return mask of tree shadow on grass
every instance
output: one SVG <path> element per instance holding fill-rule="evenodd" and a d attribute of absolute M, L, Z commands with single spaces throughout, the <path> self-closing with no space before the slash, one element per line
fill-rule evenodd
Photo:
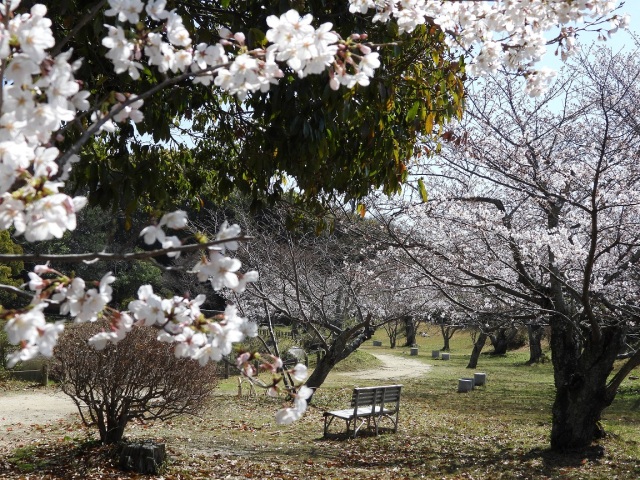
<path fill-rule="evenodd" d="M 0 478 L 26 478 L 32 475 L 36 478 L 54 478 L 58 479 L 75 478 L 118 478 L 121 473 L 117 467 L 115 451 L 117 447 L 112 445 L 101 445 L 98 441 L 88 440 L 71 440 L 62 442 L 30 445 L 28 447 L 18 448 L 4 458 L 0 458 Z"/>
<path fill-rule="evenodd" d="M 380 448 L 380 444 L 372 445 L 372 434 L 359 434 L 355 440 L 344 436 L 338 437 L 315 439 L 315 443 L 322 444 L 326 455 L 330 450 L 340 451 L 339 460 L 342 469 L 363 469 L 386 471 L 392 468 L 400 468 L 406 471 L 426 473 L 433 472 L 449 475 L 478 475 L 482 478 L 559 478 L 569 474 L 582 478 L 613 478 L 619 471 L 633 466 L 622 462 L 611 470 L 601 460 L 604 456 L 604 448 L 598 445 L 577 451 L 558 453 L 547 449 L 537 448 L 532 450 L 476 444 L 471 441 L 465 444 L 447 441 L 446 437 L 424 437 L 408 441 L 390 442 L 388 448 Z"/>
<path fill-rule="evenodd" d="M 589 462 L 598 462 L 605 454 L 605 448 L 599 445 L 593 445 L 583 449 L 579 449 L 562 452 L 553 451 L 549 449 L 533 449 L 523 457 L 532 460 L 538 459 L 542 461 L 546 468 L 553 469 L 573 468 L 582 466 Z"/>

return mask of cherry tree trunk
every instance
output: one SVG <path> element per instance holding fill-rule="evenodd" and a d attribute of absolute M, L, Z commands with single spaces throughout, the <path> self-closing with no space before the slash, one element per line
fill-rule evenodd
<path fill-rule="evenodd" d="M 444 352 L 450 351 L 450 336 L 445 331 L 444 327 L 441 327 L 441 329 L 443 337 L 443 346 L 440 351 L 446 351 Z"/>
<path fill-rule="evenodd" d="M 416 344 L 416 326 L 411 316 L 408 316 L 403 319 L 404 323 L 406 342 L 404 346 L 410 347 Z"/>
<path fill-rule="evenodd" d="M 486 333 L 480 332 L 474 344 L 473 350 L 471 355 L 470 360 L 466 368 L 476 369 L 480 354 L 485 344 L 488 337 Z"/>
<path fill-rule="evenodd" d="M 506 354 L 510 344 L 517 334 L 517 329 L 514 327 L 509 327 L 505 328 L 500 328 L 496 333 L 491 335 L 490 338 L 492 344 L 494 348 L 494 351 L 490 353 L 493 355 L 504 355 Z"/>
<path fill-rule="evenodd" d="M 317 363 L 313 371 L 305 383 L 306 386 L 315 390 L 322 385 L 333 368 L 340 360 L 336 356 L 335 352 L 330 349 Z"/>
<path fill-rule="evenodd" d="M 540 362 L 543 356 L 541 341 L 543 337 L 544 333 L 544 327 L 539 325 L 527 325 L 528 335 L 528 340 L 530 353 L 530 357 L 526 364 L 530 364 L 529 365 Z"/>
<path fill-rule="evenodd" d="M 443 337 L 444 345 L 441 349 L 441 351 L 450 351 L 450 340 L 453 336 L 460 328 L 456 326 L 448 326 L 440 325 L 441 331 Z"/>
<path fill-rule="evenodd" d="M 358 348 L 362 343 L 371 338 L 375 330 L 370 328 L 368 319 L 364 328 L 360 329 L 356 328 L 351 330 L 341 332 L 332 342 L 325 354 L 318 362 L 314 370 L 305 383 L 306 386 L 314 390 L 314 391 L 322 385 L 333 368 L 337 363 L 346 358 Z"/>
<path fill-rule="evenodd" d="M 600 423 L 603 410 L 611 404 L 616 394 L 607 390 L 607 380 L 613 368 L 613 363 L 622 345 L 623 331 L 618 327 L 603 327 L 600 336 L 595 335 L 588 329 L 577 331 L 574 325 L 561 319 L 554 319 L 551 323 L 551 344 L 556 394 L 552 412 L 551 450 L 562 451 L 586 448 L 595 440 L 604 436 L 604 431 Z"/>

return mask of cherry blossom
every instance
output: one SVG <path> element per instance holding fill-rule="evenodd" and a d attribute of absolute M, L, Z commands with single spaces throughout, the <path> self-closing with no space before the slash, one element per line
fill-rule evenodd
<path fill-rule="evenodd" d="M 239 280 L 237 272 L 241 266 L 241 262 L 235 258 L 226 257 L 220 252 L 216 250 L 211 250 L 208 257 L 203 257 L 200 262 L 194 266 L 193 271 L 197 273 L 198 280 L 202 282 L 209 280 L 214 290 L 219 290 L 225 287 L 233 290 L 239 286 Z"/>
<path fill-rule="evenodd" d="M 105 11 L 105 16 L 117 16 L 119 21 L 124 22 L 137 23 L 139 20 L 139 13 L 143 10 L 144 4 L 141 0 L 108 0 L 110 8 Z"/>
<path fill-rule="evenodd" d="M 283 425 L 288 425 L 300 419 L 307 409 L 307 401 L 313 393 L 312 389 L 302 385 L 295 394 L 294 402 L 294 406 L 285 408 L 278 411 L 275 415 L 276 423 Z"/>

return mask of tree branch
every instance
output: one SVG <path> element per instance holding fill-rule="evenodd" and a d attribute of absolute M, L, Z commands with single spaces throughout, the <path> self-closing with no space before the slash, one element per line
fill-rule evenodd
<path fill-rule="evenodd" d="M 233 241 L 239 241 L 244 242 L 249 240 L 253 237 L 245 236 L 221 240 L 216 240 L 199 244 L 191 244 L 167 248 L 156 249 L 141 252 L 121 253 L 113 253 L 101 252 L 74 254 L 0 254 L 0 261 L 10 262 L 21 261 L 36 263 L 49 261 L 53 262 L 68 263 L 91 263 L 95 261 L 121 261 L 144 260 L 161 256 L 174 252 L 186 253 L 205 249 Z"/>

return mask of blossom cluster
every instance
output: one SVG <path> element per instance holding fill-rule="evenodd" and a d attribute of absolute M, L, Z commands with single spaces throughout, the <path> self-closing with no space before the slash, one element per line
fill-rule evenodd
<path fill-rule="evenodd" d="M 80 62 L 70 62 L 71 52 L 63 53 L 54 58 L 48 58 L 47 50 L 55 45 L 50 21 L 46 16 L 46 8 L 42 5 L 34 5 L 28 13 L 13 15 L 9 21 L 0 24 L 0 60 L 7 63 L 3 73 L 0 119 L 0 229 L 15 228 L 16 234 L 24 234 L 27 241 L 38 241 L 61 237 L 65 231 L 76 227 L 76 212 L 87 203 L 83 197 L 72 198 L 61 192 L 71 165 L 78 158 L 72 155 L 64 165 L 58 165 L 59 150 L 49 144 L 53 134 L 65 123 L 74 119 L 78 110 L 88 109 L 88 92 L 82 91 L 74 76 Z M 19 2 L 11 2 L 5 10 L 15 10 Z"/>
<path fill-rule="evenodd" d="M 112 298 L 112 283 L 117 279 L 108 272 L 94 288 L 87 289 L 85 281 L 78 277 L 68 277 L 46 265 L 39 265 L 29 275 L 29 288 L 35 292 L 32 304 L 21 312 L 14 312 L 5 327 L 12 343 L 19 344 L 23 348 L 9 359 L 10 364 L 33 357 L 39 352 L 50 357 L 55 340 L 62 329 L 62 324 L 55 324 L 55 328 L 44 323 L 43 311 L 50 304 L 58 305 L 61 314 L 68 314 L 77 322 L 92 322 L 103 316 L 111 319 L 111 331 L 97 334 L 89 341 L 98 348 L 104 348 L 108 342 L 116 343 L 122 339 L 135 323 L 159 328 L 162 332 L 159 339 L 177 343 L 175 355 L 190 357 L 204 363 L 210 360 L 218 360 L 231 353 L 231 344 L 258 334 L 255 324 L 237 316 L 235 307 L 229 306 L 219 320 L 206 319 L 201 313 L 199 307 L 205 300 L 203 294 L 192 300 L 179 297 L 165 300 L 154 294 L 151 285 L 142 285 L 138 291 L 138 299 L 131 302 L 124 313 L 107 307 Z M 167 237 L 162 227 L 181 229 L 187 226 L 186 212 L 178 211 L 163 215 L 158 226 L 148 226 L 140 233 L 148 245 L 160 240 L 166 248 L 182 244 L 176 236 Z M 236 268 L 233 272 L 220 268 L 206 270 L 200 279 L 204 281 L 208 279 L 213 283 L 232 284 L 237 290 L 240 282 L 235 272 L 240 266 L 238 261 L 225 257 L 220 251 L 216 251 L 221 264 L 233 263 Z M 238 247 L 232 238 L 240 233 L 237 225 L 230 227 L 225 224 L 218 234 L 222 249 Z M 242 284 L 258 279 L 254 271 L 242 276 Z M 236 279 L 233 285 L 230 276 Z"/>
<path fill-rule="evenodd" d="M 277 397 L 282 391 L 280 384 L 283 378 L 283 374 L 287 373 L 294 382 L 304 382 L 307 376 L 307 367 L 303 364 L 299 363 L 289 370 L 285 370 L 282 360 L 278 357 L 271 355 L 252 354 L 248 352 L 244 352 L 238 356 L 236 364 L 242 375 L 254 384 L 258 384 L 266 389 L 267 396 Z M 313 393 L 313 389 L 303 385 L 297 388 L 289 387 L 285 387 L 286 393 L 294 398 L 293 407 L 286 407 L 281 409 L 276 412 L 275 417 L 276 423 L 283 425 L 288 425 L 300 419 L 307 409 L 307 401 Z M 261 370 L 273 373 L 273 379 L 271 384 L 265 384 L 255 377 L 258 372 L 250 360 L 263 361 L 260 365 Z"/>
<path fill-rule="evenodd" d="M 350 12 L 363 14 L 375 9 L 374 22 L 387 22 L 393 19 L 397 22 L 400 33 L 412 32 L 417 26 L 431 22 L 447 33 L 447 40 L 451 46 L 460 47 L 469 53 L 474 46 L 479 46 L 479 50 L 468 70 L 469 74 L 481 75 L 497 71 L 501 66 L 529 72 L 527 88 L 532 95 L 540 95 L 549 82 L 552 73 L 547 69 L 537 73 L 530 69 L 531 65 L 539 61 L 546 51 L 547 39 L 544 32 L 563 24 L 558 39 L 562 59 L 576 52 L 576 28 L 565 25 L 589 19 L 598 22 L 615 10 L 616 2 L 609 0 L 574 1 L 558 0 L 512 0 L 487 2 L 483 1 L 403 0 L 349 0 Z M 610 33 L 626 27 L 630 21 L 628 15 L 614 15 L 610 18 L 611 26 Z"/>
<path fill-rule="evenodd" d="M 248 49 L 245 43 L 246 37 L 242 32 L 233 33 L 225 27 L 219 29 L 220 42 L 213 44 L 199 43 L 194 46 L 190 35 L 184 26 L 182 18 L 174 11 L 167 11 L 165 0 L 152 0 L 145 5 L 139 0 L 109 0 L 110 8 L 104 13 L 108 16 L 115 16 L 120 24 L 115 26 L 107 25 L 108 35 L 101 43 L 110 50 L 106 56 L 113 62 L 116 73 L 127 72 L 134 79 L 138 79 L 143 65 L 140 61 L 143 55 L 147 57 L 147 64 L 156 66 L 160 72 L 189 73 L 195 75 L 194 83 L 213 84 L 243 100 L 249 92 L 266 91 L 284 75 L 279 64 L 284 63 L 301 78 L 311 74 L 319 74 L 329 70 L 332 81 L 329 85 L 336 90 L 341 85 L 352 87 L 358 84 L 366 86 L 380 64 L 378 60 L 378 53 L 363 45 L 354 45 L 354 37 L 348 42 L 343 41 L 332 29 L 332 23 L 325 23 L 316 28 L 312 25 L 313 17 L 309 14 L 302 16 L 295 10 L 290 10 L 279 17 L 274 15 L 267 17 L 266 39 L 271 43 L 267 48 Z M 138 32 L 135 27 L 144 11 L 148 19 L 158 24 L 156 31 Z M 125 27 L 128 22 L 132 28 Z"/>
<path fill-rule="evenodd" d="M 241 266 L 240 260 L 224 256 L 226 249 L 234 251 L 238 249 L 239 243 L 232 239 L 240 235 L 240 227 L 236 224 L 229 226 L 227 222 L 224 222 L 216 236 L 216 241 L 222 242 L 214 248 L 210 249 L 208 257 L 204 255 L 199 262 L 194 266 L 193 270 L 197 275 L 198 280 L 202 282 L 209 280 L 213 289 L 217 291 L 223 288 L 227 288 L 236 293 L 242 293 L 246 288 L 247 283 L 257 281 L 259 274 L 255 271 L 250 271 L 243 274 L 237 272 Z"/>
<path fill-rule="evenodd" d="M 10 342 L 21 346 L 19 350 L 8 355 L 8 365 L 13 366 L 19 361 L 27 360 L 41 354 L 51 358 L 58 337 L 64 327 L 62 322 L 50 323 L 45 322 L 44 310 L 51 304 L 59 305 L 59 312 L 64 315 L 68 314 L 77 322 L 96 321 L 112 298 L 112 284 L 116 279 L 109 273 L 105 274 L 96 287 L 87 290 L 84 279 L 68 277 L 46 265 L 38 265 L 29 275 L 29 288 L 35 293 L 31 304 L 25 308 L 17 311 L 2 312 L 8 320 L 4 328 L 8 335 Z M 118 338 L 123 338 L 124 329 Z M 55 278 L 46 278 L 52 274 Z"/>

